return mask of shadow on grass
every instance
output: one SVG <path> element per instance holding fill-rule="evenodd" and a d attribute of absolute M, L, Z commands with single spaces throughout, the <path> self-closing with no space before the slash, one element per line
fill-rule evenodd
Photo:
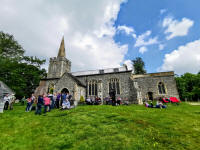
<path fill-rule="evenodd" d="M 200 112 L 193 112 L 196 114 L 200 114 Z"/>

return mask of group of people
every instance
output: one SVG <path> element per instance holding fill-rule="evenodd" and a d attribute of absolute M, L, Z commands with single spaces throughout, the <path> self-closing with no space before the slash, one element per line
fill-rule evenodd
<path fill-rule="evenodd" d="M 51 94 L 51 93 L 40 95 L 37 98 L 37 100 L 33 93 L 30 98 L 27 99 L 26 113 L 32 110 L 33 106 L 33 104 L 36 104 L 36 108 L 35 114 L 39 114 L 39 116 L 42 112 L 42 108 L 44 107 L 44 113 L 52 111 L 50 110 L 55 108 L 63 110 L 72 108 L 74 104 L 73 103 L 72 97 L 69 93 L 57 93 Z"/>
<path fill-rule="evenodd" d="M 117 97 L 117 99 L 113 97 L 106 97 L 104 100 L 106 104 L 106 105 L 110 105 L 115 106 L 123 104 L 122 103 L 122 101 L 121 97 Z"/>
<path fill-rule="evenodd" d="M 88 97 L 85 101 L 87 105 L 99 105 L 103 102 L 101 102 L 101 98 L 96 96 L 97 97 Z"/>
<path fill-rule="evenodd" d="M 145 102 L 145 107 L 152 108 L 158 108 L 163 109 L 161 108 L 166 108 L 166 105 L 163 105 L 162 101 L 160 100 L 159 99 L 156 103 L 155 107 L 152 100 L 150 103 L 150 104 L 147 102 Z"/>

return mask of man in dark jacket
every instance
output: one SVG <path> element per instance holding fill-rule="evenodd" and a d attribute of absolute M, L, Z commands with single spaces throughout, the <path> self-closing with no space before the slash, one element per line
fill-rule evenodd
<path fill-rule="evenodd" d="M 37 103 L 37 108 L 35 113 L 37 116 L 37 114 L 41 115 L 42 106 L 44 105 L 43 97 L 40 95 L 39 95 Z"/>

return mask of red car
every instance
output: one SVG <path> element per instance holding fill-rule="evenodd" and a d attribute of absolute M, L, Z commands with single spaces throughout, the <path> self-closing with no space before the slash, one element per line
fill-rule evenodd
<path fill-rule="evenodd" d="M 175 97 L 165 98 L 167 97 L 163 98 L 162 97 L 162 102 L 165 103 L 170 103 L 168 102 L 175 103 L 179 103 L 181 101 L 179 100 Z"/>

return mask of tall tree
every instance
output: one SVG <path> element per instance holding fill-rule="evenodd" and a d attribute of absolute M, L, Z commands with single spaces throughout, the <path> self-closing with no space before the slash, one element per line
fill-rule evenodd
<path fill-rule="evenodd" d="M 145 68 L 144 70 L 145 64 L 141 57 L 136 57 L 136 59 L 132 60 L 133 64 L 134 72 L 136 74 L 145 74 L 146 72 Z"/>
<path fill-rule="evenodd" d="M 16 95 L 19 99 L 23 96 L 30 96 L 30 95 L 35 89 L 38 85 L 41 78 L 46 76 L 46 72 L 45 69 L 41 69 L 40 66 L 45 63 L 45 60 L 40 60 L 39 58 L 31 56 L 24 56 L 25 51 L 20 44 L 16 41 L 12 35 L 6 34 L 2 32 L 0 32 L 0 80 L 1 80 L 7 84 L 10 88 L 16 92 Z"/>
<path fill-rule="evenodd" d="M 16 40 L 15 40 L 13 35 L 8 34 L 1 31 L 0 34 L 0 57 L 14 59 L 20 60 L 23 59 L 24 52 L 25 52 L 21 45 L 20 46 Z"/>
<path fill-rule="evenodd" d="M 181 100 L 185 100 L 186 99 L 191 101 L 195 101 L 200 100 L 200 74 L 196 74 L 186 73 L 185 74 L 179 77 L 176 77 L 176 80 L 177 86 Z"/>

